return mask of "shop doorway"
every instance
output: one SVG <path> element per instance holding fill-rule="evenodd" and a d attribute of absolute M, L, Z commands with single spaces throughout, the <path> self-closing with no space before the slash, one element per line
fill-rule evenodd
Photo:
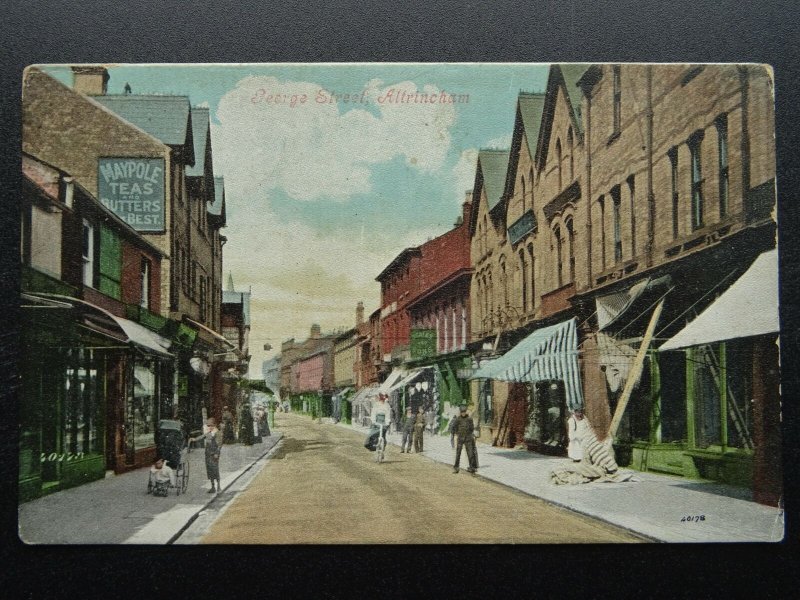
<path fill-rule="evenodd" d="M 534 400 L 529 417 L 530 424 L 528 441 L 534 450 L 547 454 L 564 455 L 566 447 L 566 423 L 568 414 L 566 402 L 566 393 L 564 382 L 560 380 L 545 380 L 536 382 L 534 389 Z"/>

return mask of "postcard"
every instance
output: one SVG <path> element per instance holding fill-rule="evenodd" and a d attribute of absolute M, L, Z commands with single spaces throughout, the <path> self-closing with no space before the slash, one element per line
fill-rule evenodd
<path fill-rule="evenodd" d="M 505 544 L 782 541 L 784 535 L 778 301 L 775 111 L 772 69 L 762 64 L 527 63 L 277 63 L 271 64 L 46 64 L 27 67 L 22 85 L 21 316 L 18 534 L 25 544 Z"/>

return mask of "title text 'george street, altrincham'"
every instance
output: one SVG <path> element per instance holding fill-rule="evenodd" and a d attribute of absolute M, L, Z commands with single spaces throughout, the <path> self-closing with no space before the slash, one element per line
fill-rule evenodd
<path fill-rule="evenodd" d="M 264 88 L 258 88 L 251 98 L 252 104 L 285 105 L 292 108 L 300 106 L 318 104 L 359 104 L 368 105 L 374 102 L 380 105 L 429 104 L 469 104 L 469 94 L 455 94 L 444 91 L 430 92 L 411 92 L 398 88 L 391 87 L 371 98 L 368 87 L 356 93 L 341 93 L 320 88 L 313 96 L 305 93 L 290 94 L 286 93 L 274 93 Z"/>

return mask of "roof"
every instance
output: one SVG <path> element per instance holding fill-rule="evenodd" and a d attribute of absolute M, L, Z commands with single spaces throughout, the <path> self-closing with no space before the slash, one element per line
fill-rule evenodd
<path fill-rule="evenodd" d="M 576 119 L 576 128 L 582 135 L 583 131 L 583 125 L 581 115 L 582 92 L 577 83 L 591 66 L 590 64 L 563 64 L 559 65 L 564 81 L 568 97 Z"/>
<path fill-rule="evenodd" d="M 405 249 L 396 257 L 390 263 L 375 279 L 381 283 L 388 275 L 388 274 L 405 262 L 413 256 L 421 256 L 422 251 L 420 247 L 411 247 Z"/>
<path fill-rule="evenodd" d="M 248 327 L 251 325 L 250 320 L 250 304 L 251 292 L 243 292 L 223 290 L 222 303 L 225 304 L 241 304 L 244 323 L 244 325 Z"/>
<path fill-rule="evenodd" d="M 191 108 L 188 96 L 154 95 L 98 95 L 91 98 L 125 119 L 169 146 L 181 146 L 191 142 Z"/>
<path fill-rule="evenodd" d="M 209 136 L 209 129 L 210 125 L 209 116 L 209 109 L 204 107 L 192 107 L 191 110 L 192 133 L 194 148 L 195 161 L 193 166 L 186 168 L 186 176 L 201 177 L 205 175 L 205 167 L 206 145 L 210 143 Z"/>
<path fill-rule="evenodd" d="M 518 113 L 522 121 L 522 126 L 526 134 L 529 153 L 531 157 L 535 157 L 535 145 L 538 140 L 545 100 L 545 94 L 533 94 L 524 92 L 519 94 L 518 101 Z"/>
<path fill-rule="evenodd" d="M 482 171 L 483 184 L 485 188 L 488 205 L 488 210 L 492 210 L 500 201 L 503 195 L 507 171 L 510 150 L 479 150 L 478 163 L 478 168 Z"/>

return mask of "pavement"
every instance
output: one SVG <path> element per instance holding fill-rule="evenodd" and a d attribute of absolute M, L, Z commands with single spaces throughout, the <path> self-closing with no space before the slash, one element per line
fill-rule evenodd
<path fill-rule="evenodd" d="M 633 473 L 632 480 L 619 483 L 601 482 L 573 485 L 554 485 L 550 479 L 550 472 L 572 463 L 568 458 L 546 456 L 523 449 L 498 448 L 479 442 L 477 446 L 479 459 L 478 476 L 518 490 L 557 506 L 613 524 L 658 542 L 780 542 L 784 536 L 784 510 L 759 504 L 751 500 L 751 490 L 713 482 L 695 480 L 660 474 L 620 469 L 625 473 Z M 423 457 L 452 466 L 455 456 L 449 437 L 425 433 Z M 388 441 L 399 448 L 401 433 L 389 433 Z M 339 423 L 340 426 L 366 433 L 367 428 Z M 460 466 L 467 467 L 466 454 L 464 450 Z M 461 473 L 452 477 L 470 476 L 463 467 Z"/>
<path fill-rule="evenodd" d="M 117 475 L 110 475 L 103 479 L 65 490 L 21 504 L 18 508 L 18 530 L 20 539 L 27 544 L 172 544 L 218 496 L 207 492 L 210 486 L 206 478 L 204 452 L 201 447 L 188 452 L 189 479 L 187 492 L 178 496 L 172 489 L 168 497 L 155 497 L 147 493 L 148 467 Z M 219 496 L 224 496 L 240 478 L 275 449 L 282 436 L 278 431 L 252 446 L 237 444 L 223 446 L 220 457 L 221 492 Z"/>
<path fill-rule="evenodd" d="M 620 483 L 592 483 L 576 485 L 554 485 L 550 480 L 550 472 L 569 463 L 569 459 L 541 455 L 522 449 L 497 448 L 478 442 L 479 476 L 541 499 L 551 504 L 615 525 L 652 540 L 663 542 L 780 542 L 784 535 L 783 510 L 752 502 L 750 490 L 717 483 L 635 471 L 631 480 Z M 217 495 L 207 493 L 203 449 L 196 449 L 188 454 L 190 470 L 189 488 L 185 494 L 156 497 L 146 494 L 149 467 L 110 477 L 20 504 L 18 509 L 19 539 L 28 544 L 171 544 L 214 502 Z M 283 435 L 277 432 L 253 446 L 231 445 L 223 447 L 220 462 L 222 496 L 238 491 L 237 481 L 256 465 L 267 460 Z M 423 457 L 450 466 L 455 459 L 448 436 L 425 435 Z M 334 424 L 330 426 L 343 427 L 366 434 L 367 429 L 356 425 Z M 400 446 L 400 433 L 389 433 L 391 445 Z M 470 477 L 463 469 L 457 476 Z M 467 466 L 464 454 L 461 466 Z"/>

